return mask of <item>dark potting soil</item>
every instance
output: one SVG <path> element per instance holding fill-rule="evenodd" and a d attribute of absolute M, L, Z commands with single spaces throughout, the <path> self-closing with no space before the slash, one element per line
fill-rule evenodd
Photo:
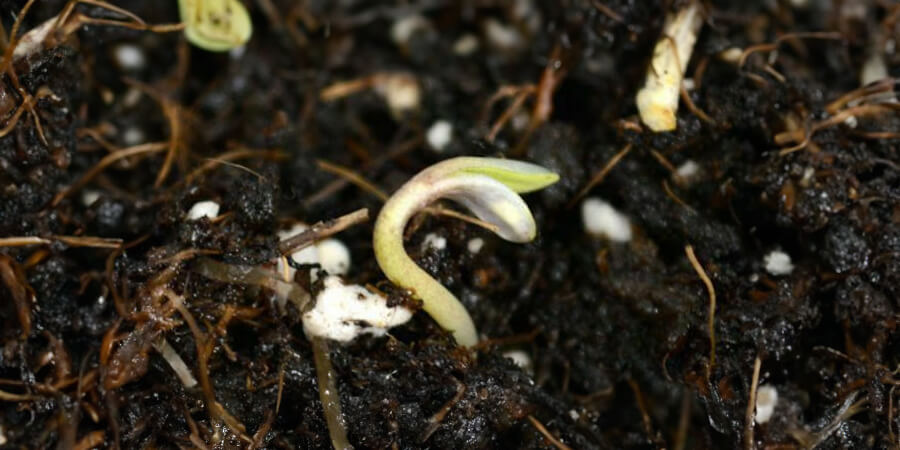
<path fill-rule="evenodd" d="M 642 126 L 634 104 L 666 15 L 689 3 L 623 0 L 407 1 L 402 2 L 257 0 L 244 2 L 253 16 L 254 34 L 245 49 L 215 54 L 188 46 L 182 34 L 89 23 L 45 36 L 29 57 L 4 56 L 0 103 L 0 340 L 0 448 L 328 448 L 332 446 L 320 399 L 312 350 L 295 309 L 279 310 L 268 287 L 205 278 L 195 268 L 201 257 L 236 266 L 268 266 L 279 255 L 277 232 L 296 220 L 315 224 L 366 207 L 374 219 L 383 200 L 321 165 L 323 161 L 345 167 L 387 193 L 437 160 L 459 155 L 504 156 L 540 163 L 561 175 L 557 185 L 525 197 L 538 224 L 538 239 L 525 245 L 508 243 L 475 225 L 445 216 L 423 214 L 414 219 L 406 239 L 411 257 L 462 300 L 484 338 L 475 353 L 458 347 L 424 312 L 383 337 L 329 345 L 349 440 L 356 448 L 824 448 L 897 448 L 900 281 L 900 129 L 892 78 L 838 103 L 860 87 L 860 72 L 874 52 L 882 57 L 889 76 L 900 74 L 900 5 L 892 1 L 705 1 L 705 22 L 686 73 L 694 85 L 683 94 L 675 132 L 653 133 Z M 353 256 L 346 280 L 385 291 L 393 302 L 417 303 L 385 280 L 373 257 L 371 219 L 336 234 Z M 585 233 L 579 209 L 585 197 L 600 197 L 631 219 L 632 239 L 624 243 Z M 114 1 L 151 25 L 179 22 L 176 1 Z M 421 89 L 415 108 L 391 111 L 379 90 L 398 79 Z M 20 38 L 65 9 L 65 1 L 41 0 L 21 18 Z M 165 341 L 201 382 L 187 388 L 155 346 Z M 137 22 L 100 4 L 84 3 L 65 23 L 91 18 Z M 752 390 L 779 398 L 768 421 L 747 415 Z M 191 205 L 209 199 L 222 205 L 216 219 L 185 220 Z M 452 141 L 438 151 L 426 134 L 438 120 L 452 124 Z M 0 22 L 10 31 L 26 1 L 2 0 Z M 764 262 L 774 250 L 789 255 L 793 270 L 773 273 Z M 355 80 L 365 87 L 335 98 L 322 98 L 323 89 Z M 710 294 L 699 273 L 709 277 L 715 293 L 714 333 L 710 333 Z M 391 36 L 402 21 L 414 25 L 407 38 Z M 422 244 L 430 234 L 447 239 L 444 249 Z M 696 163 L 697 174 L 680 178 L 674 169 Z M 527 355 L 528 365 L 514 364 L 509 352 Z M 303 289 L 322 289 L 300 278 Z"/>

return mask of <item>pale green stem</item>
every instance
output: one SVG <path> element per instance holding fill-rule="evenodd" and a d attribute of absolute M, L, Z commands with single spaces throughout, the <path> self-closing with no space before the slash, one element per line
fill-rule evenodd
<path fill-rule="evenodd" d="M 375 224 L 373 242 L 376 259 L 387 277 L 395 284 L 409 290 L 423 302 L 423 309 L 442 327 L 451 331 L 459 345 L 472 346 L 477 343 L 478 337 L 473 321 L 464 307 L 454 295 L 422 269 L 407 254 L 402 243 L 405 226 L 414 214 L 439 198 L 447 198 L 461 203 L 482 219 L 498 226 L 498 235 L 507 240 L 515 242 L 529 242 L 536 235 L 536 226 L 528 208 L 517 192 L 528 192 L 542 188 L 559 180 L 557 175 L 539 166 L 522 162 L 492 158 L 460 157 L 447 160 L 426 169 L 411 179 L 392 196 L 384 206 Z"/>
<path fill-rule="evenodd" d="M 418 176 L 394 194 L 384 207 L 375 224 L 373 243 L 376 259 L 387 277 L 395 284 L 410 290 L 423 302 L 423 308 L 442 327 L 451 331 L 459 344 L 465 346 L 473 346 L 478 339 L 473 321 L 464 307 L 453 294 L 417 265 L 407 254 L 403 245 L 403 235 L 405 226 L 412 215 L 426 206 L 442 194 L 420 183 L 413 182 Z"/>

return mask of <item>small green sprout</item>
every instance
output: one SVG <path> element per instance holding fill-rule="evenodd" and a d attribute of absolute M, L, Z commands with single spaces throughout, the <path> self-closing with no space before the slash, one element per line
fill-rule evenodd
<path fill-rule="evenodd" d="M 179 9 L 181 18 L 185 25 L 185 34 L 189 42 L 205 50 L 218 52 L 230 50 L 245 44 L 249 39 L 252 33 L 252 25 L 248 12 L 240 0 L 179 0 Z"/>
<path fill-rule="evenodd" d="M 425 169 L 407 182 L 385 204 L 376 221 L 373 239 L 375 255 L 379 265 L 387 277 L 395 284 L 409 290 L 423 302 L 423 308 L 441 327 L 452 331 L 457 342 L 464 346 L 474 346 L 478 339 L 474 324 L 467 311 L 454 295 L 413 262 L 404 249 L 403 242 L 404 229 L 409 219 L 417 212 L 438 199 L 445 198 L 460 203 L 475 214 L 478 218 L 495 226 L 495 232 L 505 240 L 521 243 L 532 241 L 536 235 L 536 226 L 533 216 L 524 201 L 518 194 L 539 190 L 556 182 L 558 175 L 540 166 L 524 162 L 494 158 L 472 157 L 459 157 L 446 160 Z"/>

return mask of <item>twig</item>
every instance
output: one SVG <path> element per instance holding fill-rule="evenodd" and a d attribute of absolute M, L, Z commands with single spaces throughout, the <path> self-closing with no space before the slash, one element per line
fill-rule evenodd
<path fill-rule="evenodd" d="M 552 49 L 538 84 L 534 93 L 535 99 L 528 126 L 516 145 L 509 154 L 515 157 L 520 157 L 525 153 L 527 144 L 530 138 L 537 129 L 550 118 L 553 110 L 553 95 L 568 73 L 568 69 L 562 59 L 562 47 L 558 42 Z"/>
<path fill-rule="evenodd" d="M 51 244 L 55 241 L 61 242 L 71 247 L 113 248 L 117 248 L 122 245 L 123 240 L 116 238 L 84 237 L 82 236 L 63 236 L 59 235 L 46 238 L 31 236 L 0 238 L 0 247 L 16 247 L 34 245 L 42 245 Z"/>
<path fill-rule="evenodd" d="M 323 88 L 319 94 L 320 101 L 328 102 L 336 100 L 373 87 L 377 82 L 377 74 L 375 74 L 351 80 L 335 82 Z"/>
<path fill-rule="evenodd" d="M 266 419 L 253 436 L 252 438 L 253 442 L 248 446 L 248 450 L 253 450 L 262 447 L 265 438 L 274 422 L 275 414 L 270 409 L 266 414 Z"/>
<path fill-rule="evenodd" d="M 7 51 L 11 53 L 11 59 L 17 61 L 35 54 L 45 47 L 55 47 L 82 26 L 87 25 L 119 26 L 136 30 L 163 33 L 184 30 L 184 24 L 179 23 L 152 25 L 145 22 L 133 13 L 124 9 L 100 0 L 70 0 L 60 14 L 49 19 L 28 31 L 21 39 L 11 43 Z M 106 9 L 126 16 L 130 20 L 120 20 L 95 18 L 74 12 L 74 8 L 80 3 L 89 4 Z M 4 72 L 8 62 L 5 58 L 0 71 Z M 20 18 L 24 16 L 25 9 L 19 14 Z"/>
<path fill-rule="evenodd" d="M 754 362 L 754 367 L 751 382 L 750 393 L 746 410 L 744 436 L 744 446 L 745 450 L 754 450 L 756 447 L 754 437 L 754 426 L 756 410 L 757 390 L 761 366 L 761 360 L 758 354 Z"/>
<path fill-rule="evenodd" d="M 105 432 L 101 430 L 97 430 L 89 433 L 75 444 L 72 448 L 74 450 L 87 450 L 99 447 L 105 442 Z"/>
<path fill-rule="evenodd" d="M 597 0 L 592 0 L 593 6 L 606 16 L 615 21 L 620 23 L 624 23 L 624 19 L 621 15 L 614 11 L 609 7 Z"/>
<path fill-rule="evenodd" d="M 572 448 L 557 439 L 545 428 L 543 424 L 538 421 L 534 416 L 528 414 L 528 418 L 532 425 L 553 445 L 560 450 L 572 450 Z"/>
<path fill-rule="evenodd" d="M 677 168 L 662 154 L 658 151 L 654 149 L 655 150 L 650 150 L 651 155 L 657 160 L 657 162 L 674 175 L 677 173 Z"/>
<path fill-rule="evenodd" d="M 696 272 L 706 287 L 709 297 L 709 306 L 708 321 L 710 348 L 709 363 L 706 370 L 707 380 L 708 382 L 711 376 L 712 370 L 715 364 L 716 354 L 716 341 L 714 324 L 715 322 L 716 298 L 715 290 L 712 282 L 698 260 L 691 245 L 686 245 L 685 251 L 690 262 Z"/>
<path fill-rule="evenodd" d="M 704 122 L 712 126 L 718 126 L 717 122 L 713 119 L 705 112 L 696 105 L 691 98 L 690 95 L 683 85 L 680 88 L 680 97 L 684 102 L 686 107 L 694 114 Z"/>
<path fill-rule="evenodd" d="M 282 399 L 284 384 L 284 376 L 285 372 L 284 370 L 284 366 L 281 366 L 279 372 L 278 385 L 278 389 L 277 393 L 275 413 L 277 414 L 279 413 Z"/>
<path fill-rule="evenodd" d="M 311 341 L 317 376 L 319 394 L 332 444 L 336 450 L 352 449 L 347 436 L 346 421 L 342 414 L 339 394 L 336 382 L 337 375 L 331 364 L 327 342 L 323 338 L 313 337 Z"/>
<path fill-rule="evenodd" d="M 750 55 L 756 52 L 765 51 L 771 51 L 776 50 L 781 43 L 789 39 L 812 39 L 839 40 L 844 37 L 839 33 L 833 32 L 798 32 L 794 33 L 787 33 L 777 38 L 774 42 L 770 43 L 754 45 L 749 47 L 744 50 L 738 60 L 738 67 L 742 69 Z"/>
<path fill-rule="evenodd" d="M 627 143 L 624 148 L 611 158 L 603 168 L 596 174 L 592 178 L 576 195 L 567 205 L 568 209 L 572 207 L 592 189 L 598 184 L 602 182 L 608 174 L 620 161 L 625 156 L 629 153 L 632 148 L 632 143 Z"/>
<path fill-rule="evenodd" d="M 0 401 L 16 402 L 29 401 L 39 398 L 39 397 L 31 395 L 25 394 L 17 394 L 4 391 L 0 390 Z"/>
<path fill-rule="evenodd" d="M 674 201 L 681 206 L 685 208 L 691 210 L 695 210 L 685 202 L 679 197 L 674 192 L 666 179 L 663 179 L 661 183 L 663 189 L 667 195 Z"/>
<path fill-rule="evenodd" d="M 265 159 L 280 160 L 284 160 L 288 158 L 287 154 L 283 152 L 275 150 L 260 150 L 245 148 L 230 151 L 213 158 L 208 159 L 206 162 L 199 166 L 173 185 L 171 189 L 181 185 L 189 184 L 203 174 L 214 169 L 223 164 L 237 160 L 257 157 Z"/>
<path fill-rule="evenodd" d="M 165 294 L 188 326 L 194 338 L 197 352 L 198 376 L 201 387 L 205 397 L 207 407 L 211 421 L 224 423 L 235 435 L 248 442 L 252 442 L 251 438 L 246 435 L 246 427 L 227 411 L 216 399 L 212 383 L 209 376 L 208 359 L 212 351 L 212 339 L 208 339 L 200 329 L 195 319 L 184 304 L 181 296 L 167 290 Z"/>
<path fill-rule="evenodd" d="M 900 105 L 896 104 L 886 104 L 866 104 L 847 108 L 838 112 L 834 115 L 828 118 L 815 123 L 806 130 L 796 130 L 780 133 L 775 136 L 775 142 L 779 144 L 791 141 L 799 140 L 800 132 L 804 132 L 803 139 L 798 145 L 780 150 L 779 155 L 783 156 L 790 153 L 803 149 L 808 145 L 813 135 L 818 131 L 844 122 L 850 118 L 863 117 L 876 115 L 900 109 Z"/>
<path fill-rule="evenodd" d="M 10 31 L 9 42 L 3 54 L 2 62 L 0 62 L 0 74 L 5 73 L 11 62 L 17 45 L 20 39 L 17 36 L 19 28 L 28 11 L 29 11 L 35 0 L 28 0 L 16 17 L 16 19 Z"/>
<path fill-rule="evenodd" d="M 684 389 L 683 391 L 679 422 L 674 441 L 673 450 L 684 450 L 686 444 L 691 413 L 692 406 L 691 391 L 690 389 Z"/>
<path fill-rule="evenodd" d="M 122 239 L 116 238 L 106 238 L 83 236 L 52 236 L 51 238 L 72 247 L 112 248 L 117 248 L 121 246 L 123 242 Z"/>
<path fill-rule="evenodd" d="M 840 428 L 843 423 L 850 418 L 863 410 L 868 398 L 866 398 L 856 401 L 859 391 L 854 391 L 847 396 L 834 412 L 833 417 L 820 431 L 813 432 L 803 429 L 788 430 L 788 434 L 805 448 L 814 449 Z"/>
<path fill-rule="evenodd" d="M 841 96 L 837 99 L 826 105 L 825 109 L 829 114 L 833 115 L 837 113 L 846 106 L 855 106 L 850 103 L 860 103 L 864 101 L 869 97 L 878 94 L 892 92 L 894 86 L 898 80 L 894 78 L 886 78 L 882 80 L 853 90 Z"/>
<path fill-rule="evenodd" d="M 384 163 L 415 149 L 423 142 L 423 136 L 419 134 L 406 141 L 398 143 L 391 148 L 385 153 L 379 156 L 370 162 L 366 163 L 361 167 L 360 171 L 369 171 L 377 169 L 383 165 Z M 304 199 L 304 205 L 309 208 L 327 198 L 344 187 L 350 182 L 346 179 L 342 178 L 326 185 L 318 191 Z"/>
<path fill-rule="evenodd" d="M 426 442 L 437 429 L 446 416 L 447 413 L 459 402 L 466 391 L 466 385 L 464 384 L 454 377 L 452 379 L 456 385 L 456 392 L 452 398 L 448 401 L 434 414 L 428 420 L 429 424 L 419 438 L 419 442 L 422 443 Z"/>
<path fill-rule="evenodd" d="M 516 95 L 511 103 L 504 111 L 491 128 L 488 134 L 485 138 L 486 141 L 493 143 L 497 135 L 508 121 L 513 117 L 515 113 L 519 111 L 526 100 L 535 93 L 534 86 L 530 85 L 523 89 Z"/>
<path fill-rule="evenodd" d="M 130 78 L 125 78 L 124 81 L 129 85 L 139 90 L 155 100 L 159 105 L 169 125 L 169 138 L 166 156 L 154 182 L 154 187 L 160 187 L 168 175 L 181 147 L 181 130 L 182 118 L 181 107 L 174 101 L 167 97 L 164 93 L 160 92 L 147 84 Z"/>
<path fill-rule="evenodd" d="M 525 84 L 523 85 L 504 85 L 499 87 L 488 99 L 482 107 L 480 118 L 481 125 L 485 127 L 490 123 L 490 114 L 495 104 L 505 98 L 518 96 L 524 93 L 531 95 L 536 88 L 534 84 Z M 497 126 L 495 125 L 492 129 Z"/>
<path fill-rule="evenodd" d="M 335 234 L 342 231 L 351 226 L 367 221 L 369 218 L 368 209 L 363 208 L 337 218 L 316 223 L 309 228 L 287 239 L 281 241 L 278 245 L 278 251 L 283 255 L 291 254 L 308 246 L 316 241 Z"/>
<path fill-rule="evenodd" d="M 186 388 L 192 388 L 197 385 L 197 381 L 184 361 L 174 348 L 168 342 L 163 336 L 153 342 L 154 349 L 158 351 L 163 358 L 171 367 L 175 374 Z"/>
<path fill-rule="evenodd" d="M 66 196 L 79 189 L 110 165 L 121 159 L 143 154 L 150 154 L 160 152 L 166 149 L 169 144 L 162 142 L 152 142 L 122 149 L 108 155 L 103 158 L 77 181 L 57 194 L 50 203 L 51 208 L 57 206 Z"/>
<path fill-rule="evenodd" d="M 169 123 L 170 135 L 169 148 L 161 168 L 154 183 L 154 187 L 160 187 L 168 175 L 175 160 L 175 158 L 181 145 L 181 128 L 182 118 L 181 109 L 177 104 L 166 98 L 162 97 L 161 105 L 164 114 Z"/>
<path fill-rule="evenodd" d="M 890 440 L 896 444 L 897 448 L 900 448 L 900 441 L 895 434 L 893 429 L 894 415 L 894 392 L 897 386 L 898 385 L 893 385 L 889 391 L 888 400 L 888 429 Z"/>
<path fill-rule="evenodd" d="M 334 164 L 324 160 L 317 160 L 317 164 L 321 169 L 341 177 L 378 198 L 383 202 L 388 201 L 389 195 L 379 188 L 354 171 L 348 168 Z"/>
<path fill-rule="evenodd" d="M 654 431 L 652 421 L 648 411 L 647 405 L 639 385 L 634 379 L 629 378 L 627 381 L 634 394 L 636 403 L 642 418 L 642 422 L 649 439 L 655 443 L 659 449 L 666 447 L 659 433 Z"/>

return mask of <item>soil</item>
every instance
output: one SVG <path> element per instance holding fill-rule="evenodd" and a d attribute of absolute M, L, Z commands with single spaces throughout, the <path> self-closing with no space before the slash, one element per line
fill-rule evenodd
<path fill-rule="evenodd" d="M 189 46 L 182 33 L 89 23 L 41 43 L 30 57 L 14 58 L 0 85 L 0 238 L 0 395 L 0 448 L 331 448 L 311 350 L 296 309 L 279 307 L 272 289 L 246 282 L 213 280 L 197 273 L 203 258 L 234 266 L 271 268 L 279 254 L 277 232 L 298 221 L 313 224 L 367 207 L 373 220 L 383 200 L 320 164 L 341 165 L 388 193 L 428 165 L 456 155 L 505 156 L 535 162 L 560 173 L 560 183 L 526 197 L 540 232 L 536 241 L 519 246 L 453 217 L 422 214 L 414 220 L 407 237 L 409 255 L 463 301 L 483 336 L 475 352 L 461 348 L 423 312 L 383 337 L 366 336 L 344 345 L 332 343 L 330 354 L 349 441 L 357 448 L 635 449 L 654 448 L 896 448 L 900 445 L 898 312 L 900 308 L 900 128 L 892 77 L 861 94 L 860 72 L 873 52 L 882 56 L 888 75 L 900 75 L 900 5 L 890 0 L 711 1 L 686 76 L 694 82 L 679 106 L 677 130 L 655 134 L 642 126 L 634 104 L 667 13 L 685 7 L 688 1 L 574 0 L 465 1 L 417 0 L 400 2 L 259 0 L 245 3 L 253 16 L 254 34 L 244 49 L 215 54 Z M 336 234 L 353 255 L 347 281 L 372 287 L 407 305 L 417 302 L 386 281 L 373 258 L 370 219 Z M 579 208 L 585 197 L 601 197 L 630 219 L 633 238 L 624 243 L 585 233 Z M 178 23 L 177 2 L 123 0 L 114 3 L 151 24 Z M 421 88 L 415 108 L 392 110 L 383 97 L 384 80 L 397 75 Z M 19 37 L 63 11 L 63 0 L 41 0 L 22 17 Z M 188 388 L 157 348 L 164 340 L 200 382 Z M 769 420 L 752 416 L 755 392 L 776 390 L 778 400 Z M 440 150 L 429 143 L 426 132 L 440 119 L 452 124 L 452 142 Z M 74 9 L 85 17 L 127 21 L 126 16 L 90 1 Z M 208 199 L 221 204 L 219 217 L 186 220 L 191 205 Z M 0 19 L 7 35 L 26 1 L 1 0 Z M 333 98 L 321 98 L 325 89 L 354 79 L 370 86 Z M 765 259 L 774 251 L 789 254 L 793 270 L 773 273 Z M 417 24 L 405 40 L 391 37 L 403 20 Z M 443 249 L 422 245 L 430 233 L 447 239 Z M 700 169 L 688 178 L 674 172 L 690 160 Z M 322 285 L 300 277 L 295 282 L 315 293 Z M 510 352 L 527 355 L 528 365 L 514 364 Z M 476 253 L 468 248 L 476 237 L 485 243 Z M 716 296 L 712 313 L 707 275 Z"/>

